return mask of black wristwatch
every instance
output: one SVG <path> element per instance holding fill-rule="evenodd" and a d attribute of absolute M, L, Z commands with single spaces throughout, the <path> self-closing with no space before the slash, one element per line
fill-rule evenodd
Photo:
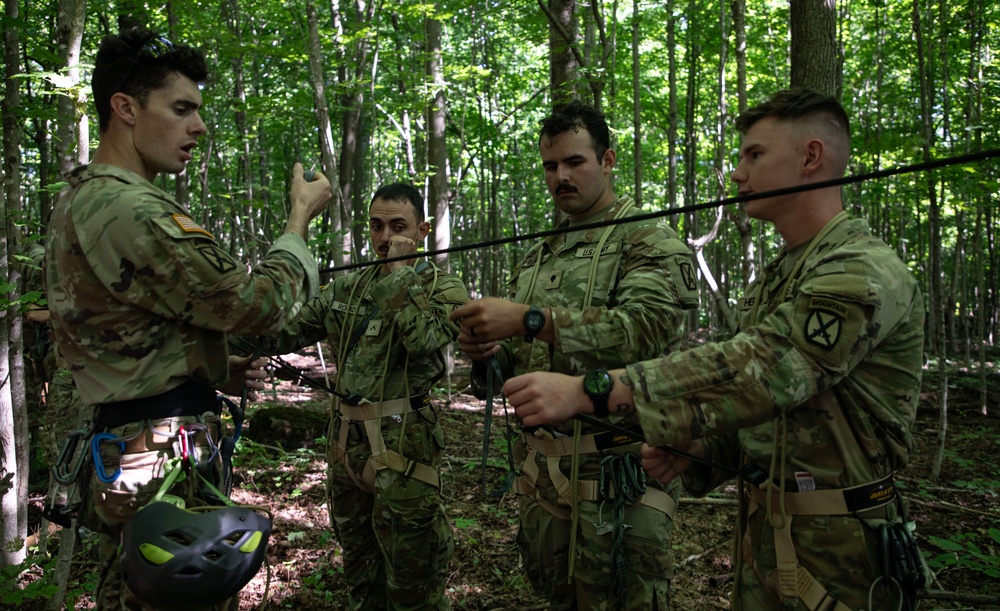
<path fill-rule="evenodd" d="M 545 324 L 545 315 L 541 308 L 534 306 L 530 306 L 523 318 L 523 323 L 526 329 L 524 338 L 526 342 L 532 342 L 537 333 L 541 331 Z"/>
<path fill-rule="evenodd" d="M 591 398 L 594 408 L 594 415 L 598 417 L 607 417 L 609 413 L 608 399 L 614 384 L 613 379 L 607 369 L 600 368 L 588 371 L 584 376 L 583 381 L 583 388 L 585 393 Z"/>

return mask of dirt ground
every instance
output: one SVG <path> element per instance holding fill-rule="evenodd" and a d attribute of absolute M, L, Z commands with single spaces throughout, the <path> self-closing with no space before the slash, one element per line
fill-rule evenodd
<path fill-rule="evenodd" d="M 957 544 L 956 563 L 938 569 L 932 593 L 936 598 L 923 600 L 920 609 L 1000 609 L 1000 580 L 988 571 L 1000 569 L 1000 533 L 989 534 L 1000 526 L 1000 467 L 996 458 L 1000 449 L 999 381 L 991 382 L 992 415 L 979 414 L 974 380 L 959 380 L 949 399 L 947 458 L 940 479 L 931 484 L 931 463 L 939 426 L 937 381 L 928 375 L 914 431 L 918 442 L 910 464 L 897 477 L 911 506 L 921 547 L 936 557 Z M 242 591 L 240 609 L 334 610 L 347 608 L 340 547 L 328 526 L 324 489 L 322 447 L 283 449 L 276 443 L 248 444 L 241 453 L 235 501 L 267 506 L 275 513 L 268 559 L 270 572 L 264 570 Z M 483 425 L 483 404 L 462 391 L 467 387 L 467 365 L 460 362 L 451 382 L 452 394 L 441 393 L 437 402 L 448 441 L 447 459 L 442 472 L 447 508 L 454 524 L 455 547 L 447 593 L 455 609 L 547 609 L 546 603 L 532 593 L 523 575 L 516 545 L 517 520 L 515 496 L 509 494 L 496 501 L 483 494 L 480 463 Z M 730 550 L 735 511 L 735 493 L 731 487 L 705 500 L 686 499 L 680 504 L 673 541 L 676 566 L 672 592 L 672 608 L 682 610 L 728 609 Z M 283 380 L 263 404 L 292 404 L 307 410 L 324 411 L 325 396 Z M 70 579 L 70 591 L 93 587 L 95 566 L 93 552 L 77 551 L 79 561 Z M 292 364 L 321 379 L 318 360 L 292 357 Z M 491 453 L 491 477 L 502 477 L 504 454 L 495 444 Z M 504 413 L 496 411 L 493 439 L 499 439 Z M 76 608 L 93 608 L 85 594 L 78 599 Z M 956 594 L 965 601 L 942 600 L 949 593 Z"/>

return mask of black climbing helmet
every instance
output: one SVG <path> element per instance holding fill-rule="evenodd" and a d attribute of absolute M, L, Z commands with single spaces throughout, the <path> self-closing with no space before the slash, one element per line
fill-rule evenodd
<path fill-rule="evenodd" d="M 234 595 L 254 577 L 263 562 L 272 524 L 270 519 L 248 508 L 236 506 L 215 508 L 202 512 L 193 512 L 164 501 L 156 501 L 145 506 L 124 526 L 121 563 L 125 584 L 141 601 L 156 608 L 180 610 L 216 604 Z"/>

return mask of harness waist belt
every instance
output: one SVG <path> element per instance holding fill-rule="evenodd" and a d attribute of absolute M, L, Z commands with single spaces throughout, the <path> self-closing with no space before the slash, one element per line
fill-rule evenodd
<path fill-rule="evenodd" d="M 871 509 L 884 505 L 892 501 L 895 495 L 895 485 L 892 474 L 875 482 L 842 489 L 832 489 L 803 492 L 784 492 L 784 510 L 787 515 L 846 515 Z M 773 489 L 765 490 L 755 485 L 748 484 L 749 495 L 760 505 L 768 507 L 768 493 L 772 496 L 772 507 L 777 507 L 780 500 L 778 491 Z"/>
<path fill-rule="evenodd" d="M 220 408 L 215 404 L 216 391 L 210 387 L 200 383 L 189 380 L 174 388 L 158 395 L 99 405 L 95 419 L 95 430 L 102 430 L 118 427 L 128 423 L 151 419 L 159 419 L 180 416 L 198 416 L 209 410 L 218 415 Z"/>
<path fill-rule="evenodd" d="M 595 453 L 607 449 L 638 443 L 642 438 L 637 430 L 637 437 L 632 437 L 618 433 L 604 432 L 594 434 L 580 435 L 577 451 L 581 453 Z M 564 437 L 553 439 L 541 438 L 526 432 L 521 434 L 524 443 L 537 452 L 545 456 L 571 456 L 574 452 L 574 437 Z"/>
<path fill-rule="evenodd" d="M 377 403 L 364 402 L 356 406 L 346 404 L 338 399 L 338 412 L 348 420 L 353 421 L 366 421 L 388 416 L 401 415 L 409 411 L 417 411 L 430 405 L 429 395 L 424 394 L 385 401 Z"/>

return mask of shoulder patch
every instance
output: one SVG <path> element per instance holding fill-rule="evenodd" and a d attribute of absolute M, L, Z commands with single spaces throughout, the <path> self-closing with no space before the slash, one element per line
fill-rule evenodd
<path fill-rule="evenodd" d="M 808 315 L 805 320 L 803 332 L 807 341 L 826 350 L 832 350 L 837 344 L 840 338 L 842 322 L 849 312 L 849 307 L 839 302 L 825 297 L 813 297 L 810 302 Z"/>
<path fill-rule="evenodd" d="M 678 264 L 680 271 L 681 279 L 685 287 L 690 291 L 696 291 L 697 289 L 696 274 L 693 265 L 689 259 L 685 258 L 679 260 Z"/>
<path fill-rule="evenodd" d="M 195 222 L 191 217 L 183 214 L 173 214 L 172 218 L 185 233 L 200 233 L 214 239 L 214 236 Z"/>
<path fill-rule="evenodd" d="M 208 262 L 217 270 L 224 275 L 236 269 L 236 264 L 229 255 L 217 247 L 214 243 L 202 245 L 196 248 Z"/>

